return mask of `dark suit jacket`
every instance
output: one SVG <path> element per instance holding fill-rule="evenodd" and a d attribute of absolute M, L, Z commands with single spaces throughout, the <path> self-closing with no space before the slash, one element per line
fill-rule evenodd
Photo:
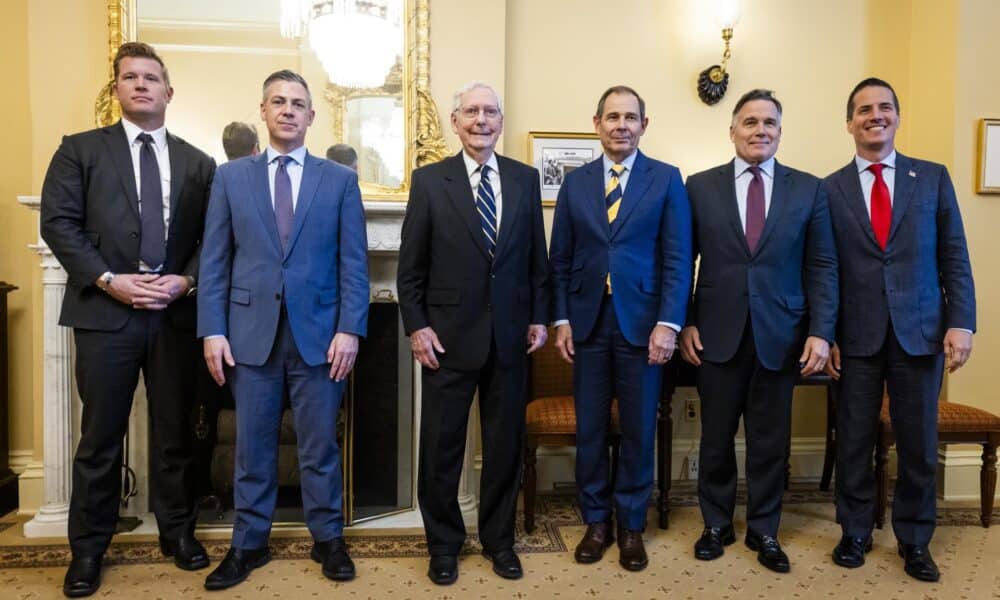
<path fill-rule="evenodd" d="M 601 157 L 568 174 L 559 191 L 554 218 L 550 252 L 555 289 L 554 320 L 569 319 L 575 341 L 583 341 L 590 335 L 598 316 L 605 291 L 607 276 L 610 270 L 614 302 L 620 329 L 630 344 L 647 347 L 650 333 L 659 320 L 683 326 L 690 293 L 692 270 L 690 207 L 680 173 L 676 167 L 649 158 L 638 152 L 615 221 L 609 224 L 604 193 L 603 163 Z"/>
<path fill-rule="evenodd" d="M 407 334 L 427 326 L 432 326 L 446 351 L 437 358 L 443 367 L 458 370 L 473 370 L 484 366 L 495 336 L 498 362 L 505 366 L 519 365 L 525 358 L 527 325 L 547 323 L 550 298 L 548 269 L 538 170 L 497 154 L 502 196 L 502 210 L 495 257 L 491 263 L 462 153 L 439 162 L 416 169 L 412 174 L 410 196 L 402 228 L 397 282 L 400 309 Z"/>
<path fill-rule="evenodd" d="M 60 320 L 63 326 L 100 330 L 116 330 L 124 325 L 132 310 L 96 287 L 95 282 L 103 272 L 134 273 L 138 272 L 141 228 L 134 172 L 125 130 L 120 123 L 64 137 L 50 164 L 42 189 L 41 214 L 41 235 L 68 273 L 68 279 Z M 163 273 L 197 276 L 200 247 L 209 192 L 215 168 L 214 160 L 182 139 L 167 133 L 170 162 L 170 222 Z M 166 309 L 166 316 L 178 326 L 193 328 L 195 324 L 195 303 L 193 298 L 180 298 Z"/>
<path fill-rule="evenodd" d="M 806 335 L 813 335 L 833 343 L 838 309 L 838 285 L 837 260 L 826 194 L 818 178 L 775 162 L 771 201 L 762 235 L 752 255 L 747 245 L 736 199 L 734 161 L 690 176 L 687 181 L 693 221 L 695 254 L 701 258 L 688 324 L 697 325 L 704 350 L 702 357 L 711 362 L 726 362 L 734 356 L 739 346 L 748 316 L 752 320 L 755 348 L 760 361 L 767 369 L 776 370 L 795 367 Z"/>
<path fill-rule="evenodd" d="M 839 256 L 841 311 L 837 339 L 842 352 L 851 356 L 871 356 L 880 350 L 890 322 L 901 347 L 912 356 L 940 353 L 946 328 L 976 329 L 975 292 L 963 226 L 955 192 L 946 168 L 942 165 L 915 159 L 897 153 L 891 227 L 886 251 L 880 248 L 874 236 L 854 160 L 825 179 Z"/>
<path fill-rule="evenodd" d="M 276 225 L 267 168 L 267 152 L 222 164 L 214 181 L 206 224 L 198 300 L 198 336 L 227 335 L 236 361 L 245 365 L 265 364 L 274 344 L 282 303 L 286 306 L 288 321 L 299 352 L 309 366 L 327 363 L 326 353 L 336 332 L 366 336 L 370 290 L 368 276 L 367 241 L 363 207 L 356 173 L 346 167 L 306 154 L 287 252 L 283 252 Z"/>

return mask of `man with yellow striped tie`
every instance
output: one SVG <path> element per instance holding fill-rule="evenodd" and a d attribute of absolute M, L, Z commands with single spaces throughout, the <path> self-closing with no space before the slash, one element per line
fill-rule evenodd
<path fill-rule="evenodd" d="M 593 121 L 603 147 L 602 157 L 568 174 L 558 195 L 550 247 L 557 345 L 564 359 L 574 364 L 574 391 L 577 421 L 577 451 L 576 480 L 581 510 L 588 529 L 575 554 L 578 563 L 596 563 L 615 539 L 611 527 L 612 506 L 616 514 L 620 565 L 631 571 L 643 570 L 648 562 L 642 539 L 653 481 L 655 424 L 664 364 L 672 357 L 677 334 L 685 319 L 692 276 L 691 215 L 686 192 L 678 168 L 652 159 L 637 150 L 648 123 L 643 99 L 630 87 L 614 86 L 601 95 Z M 607 442 L 612 399 L 617 399 L 622 440 L 616 482 L 610 487 Z"/>

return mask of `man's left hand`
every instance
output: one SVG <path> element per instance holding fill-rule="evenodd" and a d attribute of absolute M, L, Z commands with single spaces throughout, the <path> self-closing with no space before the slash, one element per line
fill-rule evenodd
<path fill-rule="evenodd" d="M 189 289 L 189 281 L 185 276 L 171 274 L 160 276 L 149 282 L 138 281 L 137 286 L 155 293 L 148 296 L 139 296 L 134 299 L 133 308 L 152 310 L 163 310 L 177 299 L 186 295 Z M 161 298 L 164 294 L 169 297 L 165 299 Z"/>
<path fill-rule="evenodd" d="M 810 336 L 805 340 L 803 351 L 799 359 L 799 363 L 801 368 L 800 373 L 803 376 L 808 376 L 816 373 L 823 372 L 830 358 L 830 345 L 825 339 L 814 336 Z"/>
<path fill-rule="evenodd" d="M 967 361 L 971 354 L 973 342 L 973 337 L 970 332 L 958 329 L 948 329 L 945 335 L 943 342 L 946 359 L 946 366 L 949 373 L 953 373 L 963 366 Z"/>
<path fill-rule="evenodd" d="M 648 356 L 648 365 L 664 364 L 668 362 L 675 351 L 676 345 L 677 332 L 671 328 L 664 325 L 659 324 L 654 327 L 649 337 Z"/>
<path fill-rule="evenodd" d="M 331 363 L 330 378 L 338 382 L 346 378 L 349 373 L 353 368 L 358 351 L 359 343 L 358 336 L 350 333 L 336 333 L 332 340 L 327 353 L 327 360 Z"/>
<path fill-rule="evenodd" d="M 542 347 L 547 342 L 547 329 L 545 325 L 535 324 L 528 325 L 527 336 L 527 343 L 528 345 L 527 354 L 530 354 Z"/>

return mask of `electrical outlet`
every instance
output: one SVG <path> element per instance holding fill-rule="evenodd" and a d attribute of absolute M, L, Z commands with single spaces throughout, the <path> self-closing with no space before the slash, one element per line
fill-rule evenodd
<path fill-rule="evenodd" d="M 698 480 L 699 465 L 697 456 L 688 456 L 686 460 L 687 460 L 687 476 L 688 480 Z"/>
<path fill-rule="evenodd" d="M 692 422 L 696 422 L 698 419 L 698 403 L 696 398 L 689 398 L 685 401 L 684 416 L 685 421 Z"/>

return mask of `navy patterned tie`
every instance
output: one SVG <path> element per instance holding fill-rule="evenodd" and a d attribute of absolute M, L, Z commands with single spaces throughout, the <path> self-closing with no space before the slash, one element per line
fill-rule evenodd
<path fill-rule="evenodd" d="M 479 169 L 481 174 L 476 196 L 476 207 L 479 214 L 483 232 L 486 238 L 488 250 L 491 260 L 494 256 L 498 231 L 494 191 L 489 181 L 489 175 L 491 168 L 484 163 Z"/>
<path fill-rule="evenodd" d="M 147 133 L 140 133 L 137 138 L 142 144 L 140 151 L 139 171 L 140 185 L 139 206 L 141 226 L 140 249 L 140 260 L 150 269 L 159 270 L 165 262 L 166 247 L 161 176 L 157 159 L 153 146 L 153 138 Z"/>
<path fill-rule="evenodd" d="M 274 207 L 276 224 L 283 251 L 287 252 L 288 245 L 294 218 L 291 181 L 287 171 L 287 164 L 293 161 L 292 157 L 285 155 L 276 157 L 278 163 L 274 183 Z"/>

